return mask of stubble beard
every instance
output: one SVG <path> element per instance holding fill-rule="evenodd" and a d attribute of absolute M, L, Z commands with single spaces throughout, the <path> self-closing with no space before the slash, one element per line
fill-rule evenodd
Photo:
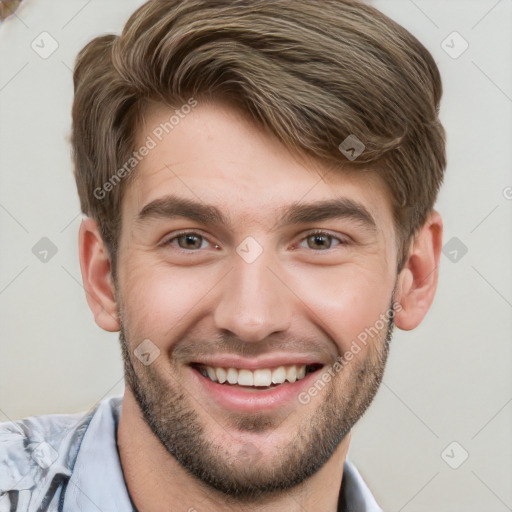
<path fill-rule="evenodd" d="M 227 447 L 211 438 L 194 406 L 199 407 L 198 402 L 181 386 L 176 378 L 164 378 L 155 372 L 154 365 L 143 366 L 128 348 L 137 346 L 131 339 L 127 339 L 125 327 L 121 325 L 120 339 L 123 358 L 126 384 L 131 390 L 149 427 L 165 448 L 185 470 L 209 488 L 223 495 L 224 499 L 232 503 L 249 504 L 280 495 L 301 484 L 318 471 L 332 455 L 339 444 L 371 404 L 382 380 L 387 359 L 394 323 L 390 317 L 385 333 L 371 340 L 373 353 L 362 358 L 357 355 L 350 362 L 345 361 L 343 367 L 319 393 L 324 397 L 314 412 L 308 415 L 308 421 L 297 423 L 296 428 L 289 432 L 288 441 L 273 457 L 259 457 L 259 449 L 251 444 L 245 445 L 234 433 L 232 446 L 239 443 L 240 447 L 236 454 L 229 453 L 231 446 Z M 239 432 L 269 432 L 278 426 L 271 413 L 259 413 L 242 415 L 230 423 Z M 345 378 L 345 387 L 340 388 L 338 382 Z M 297 402 L 297 408 L 308 407 Z"/>

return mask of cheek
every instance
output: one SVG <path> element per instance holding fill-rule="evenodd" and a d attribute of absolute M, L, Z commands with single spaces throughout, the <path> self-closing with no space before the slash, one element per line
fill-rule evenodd
<path fill-rule="evenodd" d="M 123 316 L 125 328 L 134 336 L 150 339 L 159 345 L 165 345 L 170 338 L 176 338 L 178 333 L 185 328 L 189 317 L 194 314 L 201 301 L 205 296 L 212 285 L 212 275 L 207 269 L 187 268 L 174 268 L 161 263 L 151 263 L 147 261 L 137 264 L 135 257 L 130 264 L 124 268 L 124 285 L 121 290 L 121 296 L 123 307 Z"/>
<path fill-rule="evenodd" d="M 295 275 L 295 283 L 293 287 L 303 303 L 308 306 L 304 311 L 311 321 L 319 325 L 336 343 L 340 352 L 348 350 L 352 342 L 364 331 L 376 325 L 382 330 L 383 322 L 378 319 L 389 310 L 394 281 L 392 276 L 387 277 L 377 271 L 371 271 L 360 266 L 352 266 L 352 268 L 324 268 Z M 386 322 L 384 329 L 388 327 Z"/>

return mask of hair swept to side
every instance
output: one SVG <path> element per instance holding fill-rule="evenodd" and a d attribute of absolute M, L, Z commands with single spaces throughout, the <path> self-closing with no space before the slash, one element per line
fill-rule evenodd
<path fill-rule="evenodd" d="M 213 100 L 218 97 L 228 98 L 253 120 L 276 136 L 290 150 L 318 158 L 336 167 L 372 170 L 379 173 L 386 183 L 394 203 L 394 217 L 402 247 L 399 265 L 403 262 L 407 243 L 424 222 L 434 205 L 446 166 L 445 133 L 438 116 L 442 90 L 439 71 L 430 53 L 413 35 L 375 8 L 355 0 L 149 0 L 130 17 L 120 36 L 110 35 L 95 38 L 79 53 L 75 67 L 72 142 L 76 178 L 82 211 L 97 220 L 115 268 L 123 192 L 133 177 L 133 172 L 101 200 L 93 192 L 108 180 L 133 152 L 136 134 L 147 100 L 158 101 L 175 108 L 190 98 Z M 348 161 L 337 146 L 351 134 L 365 144 L 364 152 L 354 161 Z"/>

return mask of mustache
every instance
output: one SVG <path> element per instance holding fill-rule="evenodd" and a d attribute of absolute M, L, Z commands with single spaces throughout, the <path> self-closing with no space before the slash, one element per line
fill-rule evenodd
<path fill-rule="evenodd" d="M 269 337 L 264 340 L 247 342 L 240 339 L 234 335 L 223 333 L 216 333 L 209 336 L 201 336 L 187 335 L 176 343 L 171 350 L 172 359 L 176 361 L 194 361 L 208 356 L 231 355 L 249 358 L 256 358 L 264 354 L 277 353 L 284 355 L 289 354 L 311 356 L 320 360 L 335 361 L 338 354 L 335 343 L 324 340 L 318 337 L 307 337 L 293 338 L 289 335 L 284 336 L 278 335 Z"/>

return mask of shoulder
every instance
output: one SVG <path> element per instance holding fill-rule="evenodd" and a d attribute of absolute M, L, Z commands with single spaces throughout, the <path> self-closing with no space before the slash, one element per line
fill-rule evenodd
<path fill-rule="evenodd" d="M 87 412 L 76 414 L 55 414 L 30 417 L 20 420 L 0 423 L 0 495 L 10 491 L 19 491 L 33 488 L 38 486 L 50 476 L 60 475 L 65 476 L 70 475 L 84 434 L 92 418 L 98 409 L 108 410 L 116 415 L 120 404 L 120 399 L 116 397 L 104 401 L 99 405 Z"/>
<path fill-rule="evenodd" d="M 16 490 L 17 491 L 32 489 L 43 478 L 43 474 L 59 457 L 59 453 L 63 454 L 63 459 L 68 459 L 63 452 L 63 440 L 68 436 L 79 432 L 80 423 L 85 415 L 46 415 L 7 422 L 0 424 L 0 493 Z"/>

